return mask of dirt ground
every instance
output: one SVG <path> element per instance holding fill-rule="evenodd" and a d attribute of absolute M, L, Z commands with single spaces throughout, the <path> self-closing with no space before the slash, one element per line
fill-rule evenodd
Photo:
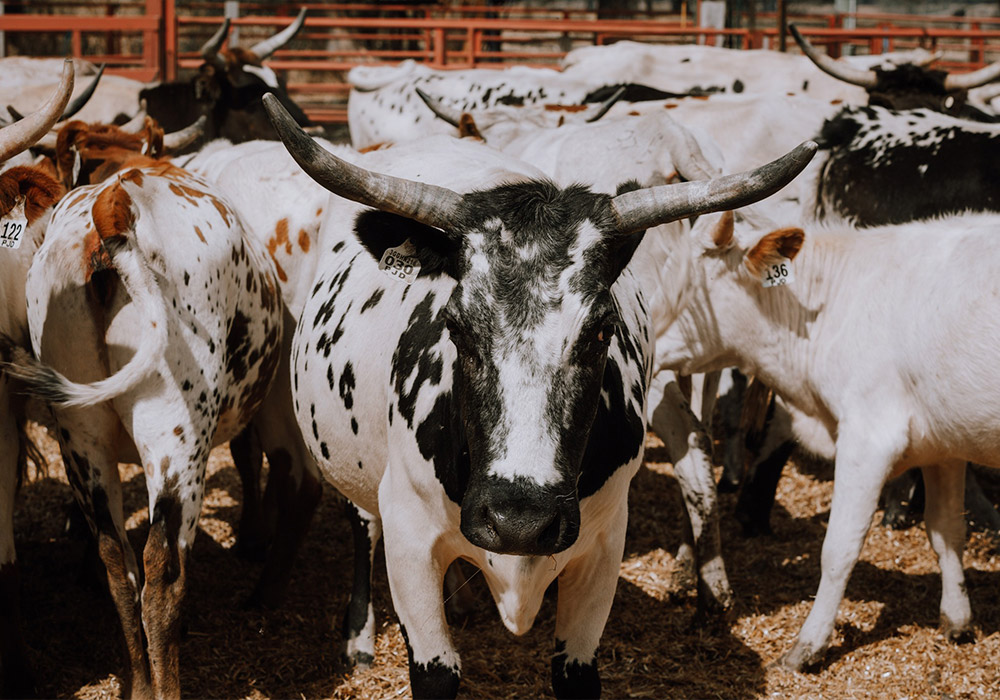
<path fill-rule="evenodd" d="M 1000 698 L 1000 555 L 987 535 L 972 533 L 964 560 L 977 628 L 975 641 L 960 646 L 945 642 L 937 629 L 940 583 L 934 558 L 921 525 L 901 532 L 874 526 L 840 609 L 834 642 L 823 664 L 814 672 L 796 675 L 769 667 L 790 645 L 818 584 L 821 541 L 828 519 L 832 485 L 830 467 L 796 463 L 782 479 L 775 508 L 773 536 L 746 540 L 732 517 L 735 497 L 722 496 L 724 554 L 737 601 L 730 619 L 709 628 L 693 625 L 694 600 L 672 588 L 671 573 L 681 530 L 678 487 L 661 445 L 651 436 L 645 467 L 634 480 L 630 494 L 630 524 L 618 592 L 598 656 L 606 698 Z M 199 537 L 192 556 L 181 666 L 183 695 L 202 698 L 380 698 L 408 696 L 406 652 L 392 608 L 383 564 L 376 573 L 377 658 L 373 669 L 353 672 L 338 661 L 339 623 L 349 592 L 351 558 L 350 529 L 330 488 L 324 496 L 282 608 L 269 614 L 242 609 L 259 568 L 236 557 L 233 548 L 240 498 L 239 482 L 226 448 L 213 452 Z M 64 533 L 65 513 L 71 495 L 57 459 L 48 474 L 23 486 L 16 515 L 17 548 L 22 568 L 26 633 L 43 694 L 52 697 L 102 698 L 118 696 L 119 626 L 107 593 L 79 582 L 84 542 Z M 549 668 L 554 622 L 554 598 L 547 599 L 532 630 L 518 640 L 505 630 L 480 579 L 472 578 L 480 608 L 453 631 L 463 662 L 462 696 L 480 698 L 550 697 Z M 141 470 L 122 467 L 133 545 L 140 549 L 146 530 L 145 488 Z M 986 478 L 984 485 L 995 504 L 1000 493 L 1000 479 Z"/>

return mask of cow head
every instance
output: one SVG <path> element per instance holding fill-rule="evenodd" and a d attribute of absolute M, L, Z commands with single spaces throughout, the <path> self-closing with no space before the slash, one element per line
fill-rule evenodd
<path fill-rule="evenodd" d="M 750 207 L 736 212 L 726 212 L 699 218 L 689 231 L 667 231 L 671 244 L 683 252 L 671 257 L 663 274 L 685 278 L 688 286 L 684 294 L 668 301 L 677 305 L 665 310 L 674 320 L 665 331 L 658 333 L 656 341 L 657 359 L 665 366 L 688 375 L 738 365 L 741 346 L 749 337 L 744 335 L 738 340 L 725 334 L 728 329 L 746 329 L 747 301 L 766 314 L 772 311 L 778 300 L 787 300 L 784 290 L 778 288 L 789 280 L 794 284 L 794 261 L 806 241 L 802 228 L 777 226 L 767 214 Z M 809 318 L 810 310 L 802 308 L 800 318 Z"/>
<path fill-rule="evenodd" d="M 186 129 L 165 135 L 163 129 L 151 118 L 141 113 L 129 123 L 121 126 L 98 124 L 88 124 L 78 120 L 70 121 L 59 130 L 55 146 L 55 164 L 59 179 L 69 188 L 81 185 L 103 182 L 109 176 L 127 165 L 135 166 L 138 158 L 145 162 L 160 158 L 191 143 L 201 135 L 205 121 L 204 117 Z"/>
<path fill-rule="evenodd" d="M 578 186 L 561 189 L 549 182 L 535 180 L 504 185 L 463 195 L 442 187 L 376 174 L 338 159 L 311 140 L 270 96 L 264 102 L 286 147 L 304 170 L 329 191 L 378 209 L 358 217 L 361 242 L 375 258 L 409 240 L 409 253 L 420 261 L 420 274 L 446 274 L 457 282 L 441 313 L 457 353 L 456 387 L 471 465 L 467 487 L 461 497 L 461 530 L 471 543 L 495 552 L 525 555 L 547 555 L 567 549 L 577 538 L 580 517 L 577 487 L 583 455 L 600 396 L 608 351 L 622 322 L 611 289 L 648 227 L 767 196 L 788 182 L 810 159 L 816 144 L 808 144 L 756 174 L 626 192 L 613 197 Z"/>
<path fill-rule="evenodd" d="M 259 101 L 263 94 L 275 94 L 300 125 L 310 125 L 307 116 L 289 97 L 283 83 L 271 69 L 263 64 L 275 51 L 292 39 L 304 24 L 306 11 L 304 7 L 295 20 L 280 32 L 248 49 L 239 47 L 222 49 L 230 28 L 230 19 L 225 19 L 221 27 L 199 50 L 204 60 L 192 81 L 155 84 L 145 88 L 139 94 L 140 100 L 146 100 L 149 114 L 168 131 L 178 130 L 204 116 L 206 120 L 204 139 L 178 153 L 189 152 L 208 139 L 223 138 L 235 143 L 258 139 L 273 139 L 273 131 Z"/>
<path fill-rule="evenodd" d="M 878 67 L 871 69 L 858 69 L 816 50 L 794 25 L 789 25 L 789 30 L 804 53 L 823 71 L 836 78 L 865 88 L 869 95 L 869 104 L 896 110 L 926 108 L 954 116 L 991 121 L 990 117 L 966 104 L 969 90 L 1000 78 L 1000 61 L 973 72 L 964 74 L 950 74 L 945 71 L 931 69 L 926 65 L 938 57 L 927 54 L 927 61 L 904 64 L 888 69 Z"/>

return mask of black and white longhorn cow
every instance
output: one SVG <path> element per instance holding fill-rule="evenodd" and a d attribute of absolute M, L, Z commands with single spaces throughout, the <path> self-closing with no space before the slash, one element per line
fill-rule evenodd
<path fill-rule="evenodd" d="M 929 55 L 927 63 L 900 64 L 890 68 L 859 68 L 832 58 L 813 47 L 794 25 L 789 25 L 789 30 L 802 50 L 822 71 L 845 82 L 862 87 L 868 92 L 870 105 L 902 110 L 925 108 L 951 115 L 979 121 L 997 121 L 996 115 L 987 113 L 968 103 L 969 90 L 989 83 L 1000 77 L 1000 61 L 975 71 L 963 74 L 950 74 L 946 71 L 931 69 L 926 65 L 937 59 L 939 55 Z"/>
<path fill-rule="evenodd" d="M 559 697 L 594 697 L 601 691 L 595 655 L 615 592 L 627 520 L 627 487 L 643 456 L 646 388 L 652 363 L 649 310 L 628 264 L 646 228 L 703 212 L 749 204 L 778 190 L 810 160 L 812 143 L 751 174 L 604 195 L 579 186 L 560 189 L 526 164 L 476 144 L 438 138 L 368 154 L 354 166 L 334 157 L 305 135 L 272 96 L 263 100 L 283 141 L 304 170 L 333 193 L 319 239 L 323 255 L 292 344 L 293 399 L 301 430 L 324 476 L 383 528 L 390 589 L 408 646 L 411 687 L 415 697 L 454 697 L 460 681 L 460 660 L 448 634 L 441 591 L 444 572 L 454 559 L 463 558 L 481 568 L 506 626 L 518 635 L 530 629 L 549 583 L 560 580 L 552 686 Z"/>
<path fill-rule="evenodd" d="M 294 37 L 304 24 L 306 11 L 304 7 L 291 25 L 249 49 L 237 48 L 220 49 L 228 34 L 230 22 L 227 17 L 220 28 L 199 50 L 205 60 L 192 80 L 158 84 L 144 89 L 139 94 L 140 101 L 145 101 L 148 113 L 168 132 L 184 128 L 203 116 L 208 117 L 203 139 L 177 153 L 191 152 L 214 138 L 224 138 L 234 143 L 257 139 L 274 139 L 273 131 L 260 104 L 262 94 L 274 94 L 302 126 L 311 125 L 307 116 L 290 98 L 283 83 L 274 72 L 262 62 Z"/>

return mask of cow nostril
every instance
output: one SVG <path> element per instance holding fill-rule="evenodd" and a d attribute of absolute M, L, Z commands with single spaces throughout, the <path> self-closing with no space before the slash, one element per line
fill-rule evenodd
<path fill-rule="evenodd" d="M 558 513 L 553 516 L 549 523 L 540 533 L 537 541 L 540 546 L 553 546 L 558 539 L 561 527 L 561 519 Z"/>

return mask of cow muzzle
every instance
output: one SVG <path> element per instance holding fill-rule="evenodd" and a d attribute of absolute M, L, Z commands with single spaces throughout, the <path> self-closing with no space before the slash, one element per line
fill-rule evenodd
<path fill-rule="evenodd" d="M 496 553 L 524 556 L 548 556 L 565 550 L 575 542 L 579 533 L 580 518 L 579 503 L 574 489 L 570 486 L 568 494 L 524 480 L 514 481 L 489 476 L 481 485 L 470 483 L 461 507 L 461 532 L 474 545 Z"/>

